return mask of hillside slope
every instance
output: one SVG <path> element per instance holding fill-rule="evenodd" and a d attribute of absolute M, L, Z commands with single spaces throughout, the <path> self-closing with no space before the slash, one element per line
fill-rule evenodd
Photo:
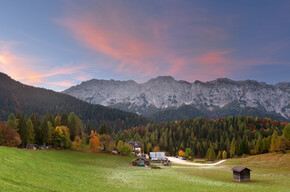
<path fill-rule="evenodd" d="M 115 130 L 124 129 L 130 128 L 137 125 L 143 125 L 149 122 L 149 120 L 141 116 L 131 113 L 98 105 L 88 103 L 75 98 L 71 96 L 45 89 L 41 88 L 37 88 L 30 86 L 25 85 L 12 79 L 8 76 L 0 72 L 0 120 L 6 120 L 9 114 L 12 113 L 24 112 L 26 116 L 27 115 L 31 115 L 33 113 L 37 113 L 43 115 L 47 112 L 53 113 L 57 113 L 68 112 L 66 113 L 75 112 L 85 123 L 89 119 L 96 126 L 100 125 L 103 122 L 109 122 Z"/>

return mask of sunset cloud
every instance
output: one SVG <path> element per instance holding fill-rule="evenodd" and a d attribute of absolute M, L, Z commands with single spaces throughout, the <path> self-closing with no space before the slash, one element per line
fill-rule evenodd
<path fill-rule="evenodd" d="M 13 50 L 12 46 L 7 46 L 7 43 L 0 44 L 0 71 L 9 75 L 14 79 L 26 84 L 33 85 L 39 85 L 44 84 L 63 87 L 67 87 L 72 85 L 77 81 L 68 82 L 70 81 L 49 81 L 48 78 L 52 78 L 61 75 L 71 75 L 84 74 L 80 71 L 86 66 L 62 66 L 50 67 L 46 65 L 42 66 L 38 63 L 47 63 L 43 60 L 42 60 L 17 53 Z"/>

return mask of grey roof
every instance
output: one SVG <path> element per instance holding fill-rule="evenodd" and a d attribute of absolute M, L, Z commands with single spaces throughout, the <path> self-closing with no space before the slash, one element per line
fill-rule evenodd
<path fill-rule="evenodd" d="M 149 160 L 143 157 L 138 157 L 134 159 L 133 158 L 132 162 L 135 161 L 142 160 L 146 161 L 150 161 Z"/>
<path fill-rule="evenodd" d="M 251 170 L 245 167 L 240 166 L 236 166 L 231 169 L 232 170 L 237 172 L 241 172 L 246 169 L 250 171 L 251 171 Z"/>
<path fill-rule="evenodd" d="M 131 141 L 127 143 L 131 144 L 130 145 L 136 148 L 142 148 L 142 144 L 138 141 Z"/>

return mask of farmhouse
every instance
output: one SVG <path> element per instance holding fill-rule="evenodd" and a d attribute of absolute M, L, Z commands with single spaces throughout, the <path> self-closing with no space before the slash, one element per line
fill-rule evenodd
<path fill-rule="evenodd" d="M 142 150 L 142 146 L 140 142 L 138 141 L 131 141 L 127 143 L 131 146 L 132 149 L 132 152 L 136 153 L 140 153 Z"/>
<path fill-rule="evenodd" d="M 165 161 L 166 159 L 165 152 L 150 152 L 150 157 L 152 161 Z"/>
<path fill-rule="evenodd" d="M 231 169 L 232 171 L 233 169 L 233 180 L 236 181 L 241 182 L 246 181 L 250 181 L 250 172 L 251 170 L 245 167 L 240 166 L 236 166 Z"/>
<path fill-rule="evenodd" d="M 138 158 L 132 160 L 132 165 L 137 166 L 135 165 L 142 166 L 146 166 L 144 165 L 149 166 L 150 166 L 150 160 L 147 159 L 142 157 L 138 157 Z"/>

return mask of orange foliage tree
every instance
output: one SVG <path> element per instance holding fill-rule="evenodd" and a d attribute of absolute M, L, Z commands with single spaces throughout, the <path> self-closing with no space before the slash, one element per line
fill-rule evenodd
<path fill-rule="evenodd" d="M 180 150 L 178 154 L 179 154 L 180 157 L 184 157 L 185 154 L 183 150 Z"/>
<path fill-rule="evenodd" d="M 99 139 L 98 139 L 96 131 L 93 131 L 92 129 L 91 133 L 90 137 L 91 137 L 90 141 L 90 145 L 91 149 L 95 149 L 93 150 L 97 149 L 98 145 L 99 147 Z"/>

